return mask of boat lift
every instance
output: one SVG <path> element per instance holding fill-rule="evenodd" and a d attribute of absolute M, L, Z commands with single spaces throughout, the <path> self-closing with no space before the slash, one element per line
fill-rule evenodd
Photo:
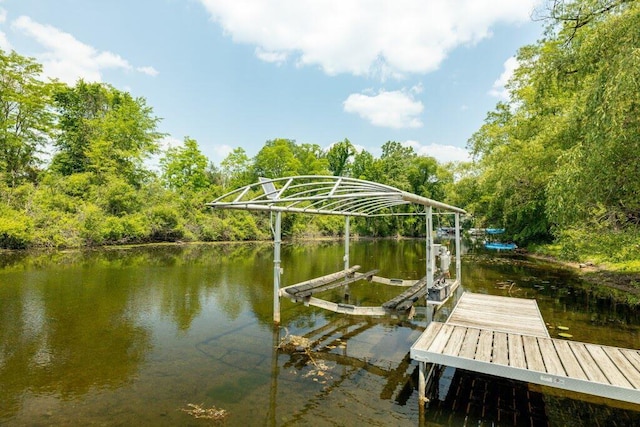
<path fill-rule="evenodd" d="M 275 216 L 272 220 L 272 230 L 274 241 L 273 296 L 273 319 L 275 324 L 280 324 L 280 297 L 287 297 L 294 301 L 316 306 L 339 313 L 379 316 L 406 311 L 413 307 L 413 303 L 424 297 L 429 305 L 441 305 L 461 283 L 461 245 L 460 214 L 467 214 L 463 209 L 378 183 L 346 177 L 306 175 L 269 179 L 260 177 L 258 182 L 237 189 L 219 197 L 206 205 L 213 208 L 271 212 Z M 377 270 L 359 274 L 359 266 L 350 266 L 349 248 L 350 242 L 350 217 L 406 216 L 424 215 L 426 219 L 426 276 L 418 281 L 383 278 L 376 276 Z M 342 271 L 281 288 L 281 217 L 283 212 L 328 215 L 340 215 L 345 217 L 344 247 L 344 267 Z M 391 285 L 409 287 L 406 291 L 379 307 L 363 307 L 332 302 L 313 297 L 314 293 L 352 283 L 358 280 L 368 280 Z M 456 271 L 454 280 L 448 279 L 450 255 L 444 246 L 433 244 L 433 222 L 434 208 L 441 213 L 454 215 Z M 395 209 L 404 205 L 415 205 L 421 209 L 417 212 L 402 212 Z M 440 276 L 436 275 L 436 256 L 440 259 Z"/>

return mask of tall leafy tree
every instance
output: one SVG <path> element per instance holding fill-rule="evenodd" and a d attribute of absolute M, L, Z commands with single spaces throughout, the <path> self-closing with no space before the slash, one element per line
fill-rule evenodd
<path fill-rule="evenodd" d="M 119 175 L 133 185 L 139 185 L 146 175 L 143 162 L 148 156 L 156 152 L 158 148 L 158 139 L 162 136 L 156 129 L 159 119 L 153 115 L 152 107 L 147 106 L 145 98 L 134 98 L 129 94 L 102 83 L 87 83 L 81 80 L 73 87 L 62 87 L 54 95 L 55 105 L 60 116 L 59 133 L 55 143 L 57 150 L 52 162 L 52 169 L 64 175 L 68 175 L 79 172 L 91 172 L 100 178 L 112 174 Z"/>
<path fill-rule="evenodd" d="M 39 162 L 38 153 L 51 134 L 54 117 L 49 107 L 52 84 L 41 81 L 40 76 L 42 69 L 41 65 L 29 58 L 23 57 L 15 52 L 7 53 L 0 49 L 0 178 L 11 187 L 15 187 L 25 180 L 34 180 Z"/>
<path fill-rule="evenodd" d="M 337 142 L 331 146 L 327 152 L 326 156 L 328 163 L 328 168 L 334 176 L 348 176 L 351 168 L 350 161 L 355 156 L 356 152 L 355 148 L 349 140 L 346 138 L 342 141 Z"/>
<path fill-rule="evenodd" d="M 407 191 L 410 187 L 408 176 L 409 167 L 417 155 L 411 146 L 406 146 L 398 142 L 392 141 L 388 141 L 382 145 L 382 154 L 380 158 L 380 162 L 382 170 L 382 182 Z"/>
<path fill-rule="evenodd" d="M 297 175 L 302 166 L 301 162 L 295 155 L 295 141 L 287 139 L 279 139 L 271 140 L 266 142 L 263 148 L 259 151 L 254 160 L 254 169 L 256 175 L 268 178 L 275 178 L 293 175 Z"/>
<path fill-rule="evenodd" d="M 252 165 L 251 160 L 247 155 L 245 150 L 240 147 L 236 147 L 221 163 L 221 170 L 223 177 L 223 188 L 236 188 L 251 184 L 254 180 L 253 174 L 251 169 Z"/>
<path fill-rule="evenodd" d="M 175 190 L 192 192 L 202 190 L 210 185 L 207 176 L 208 159 L 199 149 L 197 141 L 188 137 L 184 137 L 184 146 L 169 148 L 164 157 L 159 161 L 162 169 L 162 178 L 168 187 Z"/>
<path fill-rule="evenodd" d="M 326 157 L 319 145 L 304 143 L 302 144 L 294 144 L 293 149 L 294 155 L 300 164 L 297 174 L 302 175 L 325 175 L 329 173 L 328 167 L 329 167 Z"/>

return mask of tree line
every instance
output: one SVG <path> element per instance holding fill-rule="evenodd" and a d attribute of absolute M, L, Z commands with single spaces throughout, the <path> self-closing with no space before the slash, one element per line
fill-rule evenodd
<path fill-rule="evenodd" d="M 105 84 L 79 81 L 73 86 L 41 79 L 42 66 L 34 60 L 12 52 L 0 52 L 0 235 L 0 248 L 53 247 L 57 248 L 165 241 L 190 241 L 249 240 L 270 238 L 269 215 L 213 211 L 204 205 L 229 190 L 256 182 L 258 177 L 278 177 L 292 175 L 345 175 L 385 183 L 432 198 L 443 199 L 446 186 L 453 183 L 453 172 L 430 157 L 422 156 L 398 142 L 388 141 L 382 147 L 382 157 L 376 158 L 366 150 L 358 151 L 347 138 L 324 150 L 318 145 L 280 138 L 267 141 L 255 157 L 249 157 L 243 148 L 236 148 L 218 165 L 214 165 L 201 151 L 196 140 L 186 136 L 182 145 L 161 151 L 160 142 L 164 135 L 158 131 L 159 120 L 145 100 Z M 283 224 L 283 234 L 295 237 L 333 236 L 342 233 L 343 221 L 336 218 L 287 215 Z M 380 220 L 355 222 L 355 232 L 373 235 L 420 234 L 424 228 L 416 221 Z M 154 155 L 161 157 L 159 170 L 152 170 L 145 161 Z"/>
<path fill-rule="evenodd" d="M 640 44 L 640 2 L 625 0 L 553 0 L 537 13 L 547 22 L 544 37 L 535 44 L 522 47 L 516 55 L 519 65 L 508 85 L 510 100 L 499 103 L 487 116 L 484 124 L 469 140 L 468 147 L 475 160 L 457 186 L 458 202 L 472 211 L 484 222 L 504 226 L 513 240 L 523 245 L 540 242 L 554 242 L 562 257 L 578 258 L 582 253 L 622 260 L 640 259 Z"/>

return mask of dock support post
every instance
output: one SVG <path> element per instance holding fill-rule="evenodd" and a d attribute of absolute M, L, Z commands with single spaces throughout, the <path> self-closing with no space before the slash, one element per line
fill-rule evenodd
<path fill-rule="evenodd" d="M 279 296 L 281 272 L 281 229 L 281 212 L 276 212 L 275 215 L 274 241 L 274 257 L 273 302 L 273 316 L 274 324 L 279 325 L 281 320 L 280 313 L 280 305 Z"/>
<path fill-rule="evenodd" d="M 345 220 L 345 230 L 344 243 L 345 247 L 344 264 L 344 268 L 345 270 L 349 269 L 350 263 L 350 255 L 349 251 L 350 239 L 350 217 L 346 215 Z"/>
<path fill-rule="evenodd" d="M 433 242 L 433 217 L 432 206 L 427 207 L 426 220 L 426 277 L 427 289 L 433 288 L 434 276 L 434 266 L 435 262 Z M 428 299 L 428 293 L 427 296 Z"/>
<path fill-rule="evenodd" d="M 459 285 L 462 285 L 461 278 L 461 244 L 460 221 L 460 214 L 455 212 L 455 240 L 456 262 L 456 279 Z"/>
<path fill-rule="evenodd" d="M 419 404 L 422 409 L 426 401 L 426 362 L 419 362 L 418 385 L 418 390 Z"/>

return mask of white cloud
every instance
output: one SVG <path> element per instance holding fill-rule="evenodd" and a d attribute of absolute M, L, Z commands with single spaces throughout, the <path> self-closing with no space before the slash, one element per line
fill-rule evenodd
<path fill-rule="evenodd" d="M 288 56 L 285 52 L 281 52 L 267 51 L 261 48 L 262 47 L 257 47 L 255 51 L 256 56 L 263 61 L 268 62 L 280 64 L 285 62 Z"/>
<path fill-rule="evenodd" d="M 257 46 L 256 55 L 262 60 L 279 63 L 290 57 L 297 65 L 318 65 L 329 75 L 344 73 L 385 77 L 390 75 L 398 77 L 408 73 L 425 73 L 435 70 L 452 50 L 461 45 L 476 43 L 491 36 L 491 27 L 498 24 L 515 24 L 528 21 L 533 7 L 541 0 L 407 0 L 401 1 L 371 0 L 200 0 L 210 15 L 235 42 Z"/>
<path fill-rule="evenodd" d="M 130 63 L 119 55 L 108 51 L 100 51 L 78 40 L 72 35 L 52 26 L 38 23 L 27 16 L 21 16 L 11 23 L 13 28 L 32 38 L 44 48 L 45 52 L 34 56 L 43 64 L 44 74 L 49 77 L 57 78 L 66 83 L 73 84 L 80 78 L 94 82 L 102 82 L 102 71 L 109 69 L 120 69 L 126 71 L 134 69 Z M 151 67 L 141 67 L 136 70 L 146 74 L 157 72 Z"/>
<path fill-rule="evenodd" d="M 413 147 L 415 152 L 420 155 L 435 157 L 441 163 L 460 161 L 466 162 L 471 161 L 471 157 L 466 149 L 449 145 L 444 145 L 432 143 L 428 145 L 422 145 L 417 141 L 409 140 L 404 143 L 404 145 Z"/>
<path fill-rule="evenodd" d="M 7 52 L 12 50 L 12 46 L 10 42 L 8 40 L 5 33 L 2 31 L 0 31 L 0 49 L 1 49 Z M 4 24 L 6 22 L 7 16 L 7 12 L 4 8 L 0 8 L 0 24 Z"/>
<path fill-rule="evenodd" d="M 489 92 L 489 94 L 495 97 L 499 98 L 503 100 L 508 100 L 510 96 L 509 90 L 505 87 L 513 75 L 519 64 L 515 57 L 509 57 L 504 63 L 504 69 L 500 76 L 493 84 L 492 88 Z"/>
<path fill-rule="evenodd" d="M 371 123 L 376 126 L 393 128 L 397 129 L 406 128 L 421 128 L 423 124 L 419 116 L 424 111 L 424 106 L 421 102 L 414 99 L 412 91 L 401 90 L 399 91 L 380 91 L 377 95 L 357 94 L 351 94 L 343 103 L 344 111 L 357 114 Z"/>
<path fill-rule="evenodd" d="M 154 77 L 158 75 L 159 73 L 154 67 L 150 66 L 144 66 L 142 67 L 137 67 L 136 70 L 144 74 Z"/>

